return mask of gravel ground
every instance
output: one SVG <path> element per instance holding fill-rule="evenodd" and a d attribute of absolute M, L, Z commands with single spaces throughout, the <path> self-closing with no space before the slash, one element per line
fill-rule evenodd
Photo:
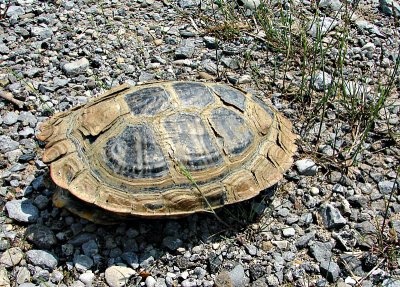
<path fill-rule="evenodd" d="M 198 0 L 160 1 L 150 0 L 124 1 L 59 0 L 53 1 L 17 0 L 0 2 L 0 85 L 3 96 L 13 96 L 16 104 L 0 99 L 0 204 L 2 211 L 0 219 L 0 286 L 42 287 L 57 286 L 184 286 L 400 286 L 400 205 L 398 169 L 400 157 L 399 142 L 399 119 L 400 107 L 398 74 L 394 76 L 394 87 L 387 95 L 378 85 L 386 82 L 395 68 L 399 45 L 399 29 L 395 20 L 400 14 L 400 2 L 392 0 L 353 1 L 349 4 L 358 9 L 348 18 L 343 16 L 344 3 L 339 0 L 320 0 L 318 9 L 306 0 L 271 4 L 278 11 L 295 11 L 305 15 L 318 14 L 307 30 L 306 37 L 313 44 L 322 32 L 325 47 L 334 42 L 347 20 L 349 40 L 346 53 L 342 97 L 326 106 L 322 102 L 336 77 L 335 58 L 338 54 L 337 46 L 328 48 L 323 66 L 304 80 L 311 88 L 301 95 L 297 91 L 302 82 L 302 60 L 284 63 L 285 54 L 266 40 L 268 35 L 255 25 L 259 1 L 243 1 L 235 8 L 246 16 L 243 25 L 228 27 L 222 20 L 225 12 L 214 3 Z M 199 214 L 176 220 L 150 220 L 136 219 L 113 226 L 102 226 L 86 221 L 52 205 L 47 166 L 40 160 L 44 144 L 34 139 L 40 123 L 53 113 L 84 103 L 113 86 L 127 82 L 134 85 L 155 80 L 202 80 L 227 82 L 255 92 L 269 100 L 292 121 L 299 138 L 295 164 L 282 182 L 252 200 L 222 209 L 218 215 L 231 227 L 221 224 L 213 215 Z M 360 135 L 363 125 L 357 121 L 382 94 L 386 96 L 384 108 L 379 109 L 372 120 L 355 156 L 357 163 L 344 169 L 343 161 L 350 151 L 356 150 L 354 135 Z M 324 121 L 320 119 L 320 109 L 324 110 Z M 352 102 L 339 101 L 347 96 Z"/>

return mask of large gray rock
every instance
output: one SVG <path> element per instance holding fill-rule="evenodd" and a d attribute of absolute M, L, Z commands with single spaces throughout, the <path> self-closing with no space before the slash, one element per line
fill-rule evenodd
<path fill-rule="evenodd" d="M 334 11 L 339 11 L 343 5 L 340 0 L 320 0 L 318 4 L 319 7 L 324 8 L 328 8 Z"/>
<path fill-rule="evenodd" d="M 9 6 L 7 10 L 6 16 L 7 15 L 9 17 L 17 17 L 25 14 L 25 11 L 23 7 L 19 6 Z"/>
<path fill-rule="evenodd" d="M 311 244 L 309 248 L 312 255 L 318 262 L 329 261 L 332 259 L 332 254 L 331 250 L 332 248 L 332 244 L 329 242 L 322 242 L 316 241 Z"/>
<path fill-rule="evenodd" d="M 5 207 L 8 213 L 8 216 L 12 219 L 16 220 L 20 222 L 30 222 L 28 223 L 36 222 L 38 218 L 39 214 L 37 207 L 33 205 L 33 204 L 30 200 L 24 199 L 20 199 L 22 200 L 13 200 L 6 203 Z"/>
<path fill-rule="evenodd" d="M 336 282 L 337 281 L 339 277 L 340 269 L 337 263 L 336 263 L 332 260 L 328 261 L 325 261 L 321 262 L 320 266 L 320 270 L 321 274 L 322 275 L 332 282 Z"/>
<path fill-rule="evenodd" d="M 381 286 L 384 287 L 400 287 L 400 280 L 395 278 L 389 277 L 391 278 L 387 278 L 384 280 L 383 281 Z"/>
<path fill-rule="evenodd" d="M 297 248 L 302 248 L 306 247 L 310 240 L 314 239 L 316 232 L 314 231 L 310 231 L 302 236 L 296 240 L 295 244 Z"/>
<path fill-rule="evenodd" d="M 3 123 L 7 125 L 11 125 L 15 124 L 18 120 L 18 114 L 14 112 L 8 112 L 3 118 Z"/>
<path fill-rule="evenodd" d="M 25 233 L 25 235 L 28 241 L 32 242 L 35 246 L 41 249 L 48 249 L 55 245 L 57 242 L 56 238 L 52 230 L 46 226 L 38 224 L 36 224 L 28 227 Z"/>
<path fill-rule="evenodd" d="M 97 254 L 98 254 L 99 248 L 98 250 L 98 246 L 95 240 L 89 240 L 89 241 L 84 243 L 82 246 L 83 253 L 87 256 L 92 257 Z"/>
<path fill-rule="evenodd" d="M 0 44 L 0 54 L 7 54 L 11 51 L 10 50 L 5 44 L 1 43 Z"/>
<path fill-rule="evenodd" d="M 0 152 L 4 154 L 4 153 L 15 150 L 19 147 L 19 143 L 18 142 L 11 139 L 12 138 L 6 135 L 0 135 Z"/>
<path fill-rule="evenodd" d="M 193 55 L 195 51 L 195 45 L 193 41 L 189 40 L 183 40 L 180 45 L 175 51 L 175 58 L 178 59 L 184 59 L 191 58 Z"/>
<path fill-rule="evenodd" d="M 317 38 L 318 36 L 322 36 L 332 30 L 338 25 L 338 21 L 332 18 L 328 17 L 324 17 L 316 20 L 312 22 L 307 33 L 313 37 L 313 38 Z"/>
<path fill-rule="evenodd" d="M 232 281 L 234 287 L 242 287 L 247 286 L 245 285 L 249 283 L 249 277 L 248 279 L 246 275 L 243 266 L 240 264 L 239 264 L 235 266 L 234 269 L 229 272 L 229 275 Z"/>
<path fill-rule="evenodd" d="M 26 254 L 27 256 L 27 260 L 34 265 L 50 271 L 57 267 L 58 261 L 57 257 L 49 252 L 42 250 L 29 250 Z"/>
<path fill-rule="evenodd" d="M 312 80 L 312 82 L 314 89 L 318 91 L 322 91 L 327 90 L 332 83 L 332 77 L 327 72 L 319 71 L 318 70 Z"/>
<path fill-rule="evenodd" d="M 198 6 L 200 4 L 200 0 L 179 0 L 178 3 L 179 7 L 184 8 L 189 8 Z"/>
<path fill-rule="evenodd" d="M 85 272 L 86 271 L 92 267 L 94 263 L 92 259 L 89 257 L 85 255 L 76 255 L 78 256 L 74 256 L 73 262 L 76 269 L 81 272 Z"/>
<path fill-rule="evenodd" d="M 340 211 L 330 204 L 325 204 L 321 206 L 320 211 L 324 224 L 328 229 L 335 228 L 339 228 L 344 226 L 347 222 L 345 218 L 341 215 Z"/>
<path fill-rule="evenodd" d="M 53 36 L 53 32 L 51 28 L 45 27 L 33 27 L 32 26 L 31 31 L 32 36 L 38 37 L 40 40 L 44 40 L 52 37 Z"/>
<path fill-rule="evenodd" d="M 81 59 L 65 64 L 62 68 L 65 74 L 69 76 L 72 76 L 84 73 L 89 66 L 89 61 L 85 58 L 81 58 Z"/>
<path fill-rule="evenodd" d="M 378 187 L 380 192 L 383 194 L 387 195 L 391 193 L 393 191 L 395 195 L 396 194 L 397 184 L 394 183 L 396 182 L 390 181 L 385 180 L 378 183 Z"/>
<path fill-rule="evenodd" d="M 260 0 L 243 0 L 240 2 L 243 2 L 243 6 L 248 9 L 253 10 L 257 9 L 260 6 L 261 2 Z"/>

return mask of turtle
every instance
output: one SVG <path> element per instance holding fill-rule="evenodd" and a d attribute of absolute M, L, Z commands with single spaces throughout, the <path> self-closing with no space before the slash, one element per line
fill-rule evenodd
<path fill-rule="evenodd" d="M 95 222 L 98 217 L 109 218 L 109 213 L 120 217 L 175 218 L 199 212 L 208 212 L 226 205 L 250 199 L 282 179 L 284 172 L 291 167 L 296 149 L 296 136 L 292 131 L 292 124 L 271 105 L 266 103 L 254 94 L 228 84 L 188 81 L 167 81 L 133 86 L 126 84 L 115 87 L 85 104 L 57 114 L 42 124 L 37 139 L 46 143 L 42 161 L 50 165 L 50 175 L 58 190 L 52 200 L 57 207 L 64 207 L 80 216 Z"/>

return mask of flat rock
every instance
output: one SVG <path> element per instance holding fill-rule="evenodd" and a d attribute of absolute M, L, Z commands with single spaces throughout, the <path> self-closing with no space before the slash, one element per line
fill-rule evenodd
<path fill-rule="evenodd" d="M 319 0 L 318 6 L 322 8 L 328 8 L 334 11 L 339 11 L 343 5 L 340 1 L 341 0 L 321 0 L 320 2 Z"/>
<path fill-rule="evenodd" d="M 253 10 L 257 9 L 261 3 L 261 1 L 259 0 L 243 0 L 240 2 L 242 2 L 244 7 L 248 9 Z"/>
<path fill-rule="evenodd" d="M 395 278 L 387 278 L 384 280 L 383 281 L 381 286 L 384 287 L 400 287 L 400 280 Z"/>
<path fill-rule="evenodd" d="M 173 251 L 182 246 L 183 243 L 181 239 L 170 236 L 168 236 L 163 239 L 163 245 L 169 249 Z"/>
<path fill-rule="evenodd" d="M 25 14 L 25 9 L 23 7 L 19 6 L 16 6 L 12 5 L 8 7 L 6 14 L 9 17 L 17 17 Z"/>
<path fill-rule="evenodd" d="M 16 220 L 20 222 L 30 222 L 28 223 L 36 222 L 39 216 L 39 212 L 36 206 L 34 206 L 32 202 L 30 200 L 24 199 L 20 199 L 22 200 L 13 200 L 6 203 L 5 207 L 8 213 L 8 216 L 12 219 Z"/>
<path fill-rule="evenodd" d="M 314 239 L 316 232 L 314 231 L 312 231 L 305 234 L 296 240 L 296 244 L 295 242 L 297 248 L 302 248 L 306 247 L 310 240 Z"/>
<path fill-rule="evenodd" d="M 183 40 L 180 45 L 175 51 L 175 59 L 184 59 L 191 58 L 193 55 L 195 51 L 195 46 L 193 42 L 194 41 L 187 40 Z"/>
<path fill-rule="evenodd" d="M 81 74 L 86 71 L 86 70 L 89 66 L 89 62 L 88 59 L 84 58 L 81 58 L 81 59 L 65 64 L 62 68 L 62 69 L 67 76 L 74 76 L 80 74 Z"/>
<path fill-rule="evenodd" d="M 82 247 L 83 253 L 87 256 L 92 257 L 97 254 L 98 254 L 99 249 L 97 244 L 95 240 L 89 240 L 89 241 L 83 244 Z"/>
<path fill-rule="evenodd" d="M 199 5 L 200 5 L 200 0 L 179 0 L 178 3 L 179 7 L 184 8 L 188 8 L 195 7 Z"/>
<path fill-rule="evenodd" d="M 342 254 L 341 256 L 340 254 L 340 259 L 342 262 L 346 262 L 346 264 L 351 271 L 352 269 L 352 273 L 357 276 L 363 277 L 365 274 L 364 270 L 363 272 L 362 264 L 361 260 L 355 256 L 350 254 Z"/>
<path fill-rule="evenodd" d="M 35 249 L 27 251 L 26 256 L 27 254 L 27 260 L 31 263 L 36 266 L 38 266 L 44 269 L 50 270 L 50 271 L 57 267 L 58 261 L 57 257 L 51 253 L 43 250 L 33 250 Z"/>
<path fill-rule="evenodd" d="M 128 282 L 130 277 L 134 275 L 136 272 L 131 268 L 126 267 L 122 266 L 111 266 L 105 270 L 105 278 L 110 287 L 119 287 L 123 286 Z"/>
<path fill-rule="evenodd" d="M 79 247 L 83 244 L 91 240 L 94 240 L 96 236 L 92 233 L 87 232 L 83 232 L 78 234 L 77 235 L 68 241 L 68 243 L 73 245 L 75 247 Z"/>
<path fill-rule="evenodd" d="M 16 282 L 19 284 L 26 283 L 24 282 L 29 282 L 31 279 L 31 275 L 29 269 L 26 267 L 20 267 L 16 276 Z"/>
<path fill-rule="evenodd" d="M 15 141 L 8 136 L 6 135 L 0 135 L 0 152 L 4 154 L 4 153 L 18 149 L 19 145 L 19 142 Z"/>
<path fill-rule="evenodd" d="M 334 29 L 338 24 L 338 21 L 330 17 L 324 17 L 318 19 L 311 24 L 307 33 L 313 37 L 314 38 L 325 35 L 326 34 L 330 31 Z"/>
<path fill-rule="evenodd" d="M 0 258 L 0 264 L 6 267 L 12 267 L 18 265 L 24 256 L 24 254 L 21 249 L 17 247 L 13 247 L 13 248 L 8 249 L 3 252 Z"/>
<path fill-rule="evenodd" d="M 387 195 L 391 193 L 393 191 L 395 194 L 396 192 L 397 184 L 394 183 L 396 182 L 390 181 L 385 180 L 378 183 L 378 187 L 380 192 L 383 194 Z"/>
<path fill-rule="evenodd" d="M 32 36 L 34 36 L 40 39 L 40 40 L 44 40 L 53 36 L 53 32 L 51 28 L 45 27 L 33 27 L 32 26 L 31 31 Z"/>
<path fill-rule="evenodd" d="M 3 123 L 7 125 L 11 125 L 15 124 L 18 120 L 18 114 L 14 112 L 8 112 L 3 118 Z"/>
<path fill-rule="evenodd" d="M 332 245 L 330 242 L 325 242 L 325 243 L 317 241 L 310 245 L 310 251 L 314 258 L 319 262 L 327 261 L 331 260 L 332 256 L 332 251 L 331 253 Z"/>
<path fill-rule="evenodd" d="M 236 287 L 244 287 L 249 281 L 245 273 L 244 268 L 241 264 L 237 264 L 229 273 L 229 275 L 232 281 L 233 286 Z"/>
<path fill-rule="evenodd" d="M 85 272 L 86 271 L 92 267 L 94 263 L 92 259 L 89 256 L 85 255 L 76 255 L 73 260 L 75 268 L 79 271 L 81 272 Z"/>

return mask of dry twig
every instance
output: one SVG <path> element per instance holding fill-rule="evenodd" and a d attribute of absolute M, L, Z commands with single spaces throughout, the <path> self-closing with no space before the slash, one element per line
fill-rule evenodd
<path fill-rule="evenodd" d="M 20 108 L 22 109 L 24 107 L 24 103 L 21 101 L 14 98 L 11 93 L 3 91 L 0 91 L 0 97 L 16 105 Z"/>

